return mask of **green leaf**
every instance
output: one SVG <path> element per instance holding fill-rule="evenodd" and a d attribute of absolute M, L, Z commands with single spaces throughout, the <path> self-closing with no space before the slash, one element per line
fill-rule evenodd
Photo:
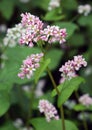
<path fill-rule="evenodd" d="M 82 26 L 91 26 L 92 28 L 92 15 L 84 16 L 83 15 L 78 19 L 78 23 Z"/>
<path fill-rule="evenodd" d="M 10 19 L 13 13 L 14 7 L 14 0 L 13 1 L 9 0 L 2 0 L 0 3 L 0 10 L 3 16 L 8 20 Z"/>
<path fill-rule="evenodd" d="M 1 125 L 0 130 L 16 130 L 18 129 L 14 127 L 12 122 L 10 121 L 6 122 L 2 127 Z"/>
<path fill-rule="evenodd" d="M 42 74 L 46 69 L 48 66 L 50 62 L 50 59 L 47 59 L 45 60 L 41 63 L 39 68 L 36 70 L 35 75 L 35 82 L 37 83 Z"/>
<path fill-rule="evenodd" d="M 59 91 L 60 92 L 61 92 L 65 83 L 65 82 L 57 86 L 57 88 Z M 56 96 L 57 94 L 57 93 L 56 89 L 53 89 L 52 94 L 51 92 L 52 97 Z"/>
<path fill-rule="evenodd" d="M 78 105 L 75 105 L 73 109 L 76 111 L 83 111 L 87 109 L 87 107 L 81 104 L 76 104 Z"/>
<path fill-rule="evenodd" d="M 10 106 L 9 95 L 6 91 L 0 91 L 0 116 L 4 115 L 6 113 Z"/>
<path fill-rule="evenodd" d="M 43 118 L 36 118 L 31 120 L 31 124 L 34 126 L 35 130 L 52 130 L 50 129 L 55 130 L 63 130 L 62 127 L 61 120 L 52 120 L 49 122 L 45 121 L 47 120 Z M 78 129 L 73 122 L 66 120 L 65 119 L 65 124 L 66 130 L 78 130 Z"/>
<path fill-rule="evenodd" d="M 57 21 L 63 19 L 65 16 L 60 13 L 62 13 L 60 8 L 56 8 L 48 12 L 47 13 L 43 18 L 44 20 L 49 21 Z"/>
<path fill-rule="evenodd" d="M 59 107 L 71 96 L 74 91 L 74 90 L 78 89 L 79 85 L 85 81 L 83 78 L 78 76 L 78 77 L 73 78 L 70 80 L 65 81 L 65 83 L 63 87 L 61 83 L 61 87 L 62 89 L 58 98 L 58 105 Z"/>
<path fill-rule="evenodd" d="M 48 10 L 49 1 L 51 0 L 31 0 L 31 5 L 36 8 L 38 7 L 39 9 L 39 7 L 44 10 Z"/>
<path fill-rule="evenodd" d="M 62 0 L 62 7 L 66 9 L 67 10 L 77 10 L 78 5 L 77 0 Z"/>
<path fill-rule="evenodd" d="M 83 111 L 88 110 L 92 111 L 92 105 L 87 106 L 80 104 L 76 104 L 78 105 L 75 105 L 73 109 L 76 111 Z"/>
<path fill-rule="evenodd" d="M 63 51 L 59 49 L 50 49 L 52 50 L 48 51 L 47 55 L 46 53 L 46 58 L 50 58 L 51 60 L 50 64 L 49 65 L 50 70 L 52 70 L 56 68 L 58 66 L 61 59 L 63 55 Z"/>
<path fill-rule="evenodd" d="M 71 45 L 75 47 L 80 47 L 84 45 L 85 43 L 85 38 L 84 34 L 78 33 L 74 34 L 69 40 L 70 45 Z"/>
<path fill-rule="evenodd" d="M 70 22 L 55 22 L 55 26 L 56 25 L 60 26 L 60 28 L 66 28 L 67 36 L 67 38 L 70 38 L 73 34 L 78 28 L 79 27 L 75 24 Z"/>
<path fill-rule="evenodd" d="M 39 49 L 34 47 L 34 48 L 23 47 L 17 46 L 13 48 L 7 48 L 7 51 L 6 49 L 5 54 L 8 58 L 8 60 L 6 60 L 5 65 L 5 67 L 4 68 L 0 70 L 0 84 L 1 82 L 0 87 L 0 89 L 4 89 L 10 90 L 12 88 L 12 84 L 14 83 L 23 84 L 28 82 L 31 80 L 24 78 L 26 79 L 21 80 L 23 79 L 21 79 L 17 76 L 20 70 L 21 65 L 23 60 L 28 56 L 34 53 L 38 53 L 41 52 Z M 4 88 L 3 87 L 4 84 Z"/>

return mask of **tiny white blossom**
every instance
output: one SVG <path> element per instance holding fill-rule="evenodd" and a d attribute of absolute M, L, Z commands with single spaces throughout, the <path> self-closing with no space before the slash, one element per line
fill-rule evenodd
<path fill-rule="evenodd" d="M 16 24 L 15 27 L 11 28 L 8 29 L 7 32 L 6 36 L 3 40 L 4 47 L 5 46 L 13 47 L 16 46 L 17 42 L 18 43 L 22 33 L 25 32 L 25 28 L 22 27 L 22 24 L 18 23 L 20 24 Z"/>
<path fill-rule="evenodd" d="M 48 8 L 49 11 L 55 8 L 60 6 L 60 0 L 50 0 Z"/>
<path fill-rule="evenodd" d="M 78 8 L 78 13 L 80 14 L 84 14 L 84 16 L 86 16 L 90 13 L 92 9 L 91 5 L 87 4 L 85 5 L 79 5 Z"/>
<path fill-rule="evenodd" d="M 16 128 L 20 128 L 23 124 L 23 123 L 22 119 L 18 118 L 13 122 L 13 123 Z"/>
<path fill-rule="evenodd" d="M 0 32 L 4 33 L 5 31 L 6 33 L 7 28 L 5 24 L 1 24 L 0 27 Z"/>

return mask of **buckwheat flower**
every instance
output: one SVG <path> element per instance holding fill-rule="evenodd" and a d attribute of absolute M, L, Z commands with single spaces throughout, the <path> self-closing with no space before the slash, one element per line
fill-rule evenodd
<path fill-rule="evenodd" d="M 31 34 L 28 30 L 24 33 L 23 32 L 19 41 L 20 45 L 26 44 L 30 46 L 31 47 L 35 46 L 34 45 L 32 39 L 33 41 L 34 35 L 35 34 Z"/>
<path fill-rule="evenodd" d="M 87 106 L 92 105 L 92 98 L 88 95 L 90 94 L 86 94 L 82 95 L 79 99 L 79 102 L 84 105 Z"/>
<path fill-rule="evenodd" d="M 16 128 L 19 128 L 23 126 L 23 122 L 22 119 L 18 118 L 13 122 L 13 123 Z"/>
<path fill-rule="evenodd" d="M 5 33 L 7 29 L 7 26 L 5 24 L 1 24 L 0 27 L 0 32 Z"/>
<path fill-rule="evenodd" d="M 84 14 L 84 16 L 86 16 L 91 12 L 92 8 L 89 4 L 85 4 L 87 5 L 82 5 L 78 6 L 78 13 L 80 14 Z"/>
<path fill-rule="evenodd" d="M 22 33 L 20 40 L 20 44 L 26 44 L 30 46 L 31 47 L 33 47 L 34 44 L 33 43 L 38 41 L 39 39 L 40 29 L 41 31 L 43 27 L 43 23 L 39 18 L 39 17 L 32 15 L 29 13 L 24 13 L 26 14 L 21 14 L 22 19 L 21 22 L 24 27 L 25 29 L 26 27 L 26 32 Z"/>
<path fill-rule="evenodd" d="M 24 15 L 23 13 L 21 14 L 22 20 L 21 21 L 22 25 L 27 27 L 30 26 L 30 30 L 32 28 L 33 29 L 35 27 L 39 29 L 39 30 L 42 29 L 43 25 L 43 23 L 39 18 L 39 17 L 32 15 L 31 14 L 26 12 Z"/>
<path fill-rule="evenodd" d="M 30 92 L 30 86 L 26 85 L 22 87 L 22 90 L 26 92 Z"/>
<path fill-rule="evenodd" d="M 61 73 L 62 78 L 66 79 L 70 79 L 77 76 L 76 74 L 76 70 L 77 72 L 82 66 L 86 67 L 87 66 L 87 62 L 85 60 L 82 55 L 77 55 L 79 56 L 74 56 L 74 59 L 73 60 L 69 60 L 69 61 L 64 64 L 66 65 L 62 65 L 60 69 L 59 70 Z"/>
<path fill-rule="evenodd" d="M 85 72 L 84 72 L 86 76 L 88 76 L 92 74 L 92 67 L 90 66 L 88 66 L 85 70 Z"/>
<path fill-rule="evenodd" d="M 41 38 L 40 36 L 41 40 L 46 41 L 51 44 L 51 43 L 55 42 L 59 42 L 60 44 L 65 42 L 67 40 L 65 40 L 67 33 L 66 34 L 66 29 L 60 29 L 59 26 L 55 26 L 54 24 L 54 26 L 50 26 L 48 25 L 47 27 L 42 30 L 41 29 L 40 35 L 41 33 Z"/>
<path fill-rule="evenodd" d="M 20 39 L 22 33 L 26 31 L 25 30 L 22 26 L 22 24 L 18 23 L 20 24 L 16 24 L 15 27 L 11 28 L 10 27 L 7 31 L 6 37 L 3 39 L 3 43 L 5 46 L 9 45 L 7 46 L 12 47 L 16 46 L 17 43 L 19 43 L 19 39 Z"/>
<path fill-rule="evenodd" d="M 60 6 L 60 0 L 50 0 L 48 8 L 49 11 L 51 11 L 51 10 Z"/>
<path fill-rule="evenodd" d="M 42 100 L 39 101 L 39 106 L 38 107 L 40 112 L 43 113 L 44 113 L 45 116 L 47 121 L 50 122 L 51 118 L 52 119 L 58 120 L 59 118 L 56 108 L 47 100 L 42 99 Z"/>
<path fill-rule="evenodd" d="M 42 21 L 36 16 L 32 15 L 29 13 L 24 13 L 26 14 L 21 14 L 22 19 L 21 22 L 22 26 L 27 30 L 23 33 L 22 34 L 20 38 L 19 42 L 22 46 L 22 44 L 26 44 L 30 46 L 31 47 L 33 47 L 36 42 L 41 41 L 47 42 L 51 44 L 52 43 L 59 42 L 61 44 L 65 42 L 66 40 L 65 41 L 66 35 L 67 35 L 66 30 L 65 28 L 61 29 L 60 30 L 59 26 L 49 26 L 48 24 L 48 26 L 44 28 L 43 25 L 44 25 Z"/>
<path fill-rule="evenodd" d="M 67 78 L 72 79 L 70 78 L 75 77 L 76 74 L 74 68 L 73 63 L 72 65 L 73 61 L 72 60 L 70 61 L 69 59 L 69 61 L 64 64 L 66 65 L 62 65 L 62 67 L 58 70 L 63 73 L 61 75 L 65 80 Z"/>
<path fill-rule="evenodd" d="M 75 69 L 75 70 L 79 70 L 82 66 L 86 67 L 87 66 L 87 62 L 85 60 L 82 55 L 77 55 L 79 56 L 74 56 L 73 65 Z"/>
<path fill-rule="evenodd" d="M 39 53 L 41 54 L 32 54 L 32 55 L 27 57 L 23 62 L 23 65 L 22 63 L 20 70 L 22 71 L 18 74 L 18 78 L 19 77 L 22 79 L 25 77 L 29 78 L 28 79 L 32 77 L 34 72 L 35 70 L 36 72 L 36 69 L 40 67 L 40 63 L 42 56 L 43 58 L 43 53 Z"/>

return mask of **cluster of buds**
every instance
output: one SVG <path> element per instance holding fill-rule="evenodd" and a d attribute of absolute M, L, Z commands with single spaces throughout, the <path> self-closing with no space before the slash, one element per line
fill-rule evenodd
<path fill-rule="evenodd" d="M 22 19 L 21 22 L 22 26 L 27 29 L 26 30 L 23 34 L 22 32 L 22 35 L 20 39 L 20 44 L 23 45 L 21 44 L 26 44 L 30 46 L 31 47 L 33 47 L 35 42 L 42 41 L 44 41 L 50 43 L 56 42 L 63 43 L 67 40 L 65 40 L 67 34 L 66 31 L 65 27 L 64 29 L 61 29 L 57 26 L 48 26 L 45 28 L 44 29 L 44 25 L 42 21 L 36 16 L 32 15 L 29 13 L 24 13 L 26 14 L 21 14 Z"/>
<path fill-rule="evenodd" d="M 60 0 L 50 0 L 48 8 L 49 12 L 50 11 L 55 8 L 60 7 Z"/>
<path fill-rule="evenodd" d="M 7 31 L 6 37 L 3 39 L 3 43 L 5 46 L 9 45 L 7 46 L 12 47 L 16 46 L 17 43 L 19 43 L 19 40 L 21 36 L 21 34 L 25 32 L 25 29 L 23 28 L 21 23 L 17 24 L 16 23 L 15 27 L 11 28 L 10 27 Z"/>
<path fill-rule="evenodd" d="M 92 8 L 89 4 L 85 4 L 87 5 L 82 5 L 78 6 L 78 13 L 80 14 L 84 14 L 84 16 L 86 16 L 91 12 Z"/>
<path fill-rule="evenodd" d="M 79 98 L 79 102 L 84 105 L 87 106 L 92 105 L 92 98 L 88 95 L 90 94 L 85 94 Z"/>
<path fill-rule="evenodd" d="M 43 99 L 39 101 L 39 106 L 38 107 L 40 112 L 43 113 L 44 113 L 45 116 L 47 121 L 49 122 L 52 118 L 53 119 L 58 120 L 59 118 L 56 108 L 47 100 L 46 100 Z"/>
<path fill-rule="evenodd" d="M 76 71 L 78 71 L 82 66 L 86 67 L 87 66 L 87 62 L 85 60 L 82 56 L 83 55 L 77 55 L 79 56 L 74 56 L 74 59 L 73 60 L 69 60 L 69 61 L 64 64 L 66 65 L 62 65 L 62 67 L 58 70 L 63 73 L 61 75 L 65 80 L 66 78 L 71 79 L 71 78 L 76 76 Z"/>
<path fill-rule="evenodd" d="M 31 77 L 36 69 L 40 67 L 40 63 L 42 56 L 43 58 L 43 53 L 39 53 L 41 54 L 32 54 L 32 55 L 27 57 L 23 62 L 23 66 L 22 64 L 20 70 L 22 71 L 17 75 L 22 79 L 25 77 L 29 78 L 27 79 L 31 78 Z"/>

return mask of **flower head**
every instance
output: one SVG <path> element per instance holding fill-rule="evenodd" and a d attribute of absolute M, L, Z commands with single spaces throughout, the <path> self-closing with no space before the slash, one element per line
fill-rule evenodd
<path fill-rule="evenodd" d="M 17 24 L 16 23 L 15 27 L 11 28 L 10 27 L 7 31 L 6 37 L 3 39 L 3 43 L 5 46 L 9 45 L 7 46 L 12 47 L 16 46 L 17 42 L 18 43 L 21 36 L 21 34 L 25 32 L 25 28 L 23 28 L 21 23 Z"/>
<path fill-rule="evenodd" d="M 40 63 L 42 56 L 43 58 L 43 53 L 39 53 L 41 54 L 32 54 L 32 55 L 27 57 L 23 62 L 23 66 L 22 64 L 20 69 L 21 71 L 18 75 L 19 77 L 23 79 L 25 76 L 29 79 L 29 77 L 30 79 L 36 69 L 40 67 Z"/>
<path fill-rule="evenodd" d="M 78 71 L 82 66 L 86 67 L 87 66 L 87 62 L 85 60 L 82 56 L 83 55 L 77 55 L 79 56 L 74 56 L 74 59 L 73 60 L 69 60 L 69 61 L 64 64 L 66 65 L 62 65 L 62 67 L 58 70 L 63 73 L 61 75 L 64 79 L 65 81 L 65 78 L 71 79 L 73 77 L 78 76 L 76 75 L 76 71 Z"/>
<path fill-rule="evenodd" d="M 59 42 L 60 44 L 65 42 L 67 40 L 65 40 L 67 33 L 66 34 L 66 29 L 60 29 L 59 26 L 54 26 L 56 25 L 52 26 L 49 26 L 49 25 L 40 32 L 41 36 L 41 38 L 40 36 L 41 40 L 46 41 L 51 44 L 51 43 L 55 42 Z"/>
<path fill-rule="evenodd" d="M 60 44 L 65 42 L 67 40 L 65 40 L 67 33 L 66 34 L 66 29 L 64 28 L 65 29 L 60 29 L 59 26 L 49 26 L 48 24 L 48 26 L 44 28 L 44 23 L 36 16 L 32 15 L 29 13 L 24 13 L 26 14 L 21 14 L 22 19 L 21 22 L 22 26 L 27 30 L 23 33 L 22 34 L 20 38 L 20 44 L 23 45 L 21 44 L 26 44 L 30 46 L 31 47 L 33 47 L 34 43 L 40 41 L 49 42 L 47 43 L 59 42 Z"/>
<path fill-rule="evenodd" d="M 43 113 L 44 113 L 45 116 L 47 121 L 49 122 L 53 117 L 55 120 L 58 120 L 59 118 L 56 108 L 47 100 L 42 99 L 42 100 L 39 101 L 39 106 L 38 107 L 40 112 Z"/>
<path fill-rule="evenodd" d="M 78 6 L 78 13 L 80 14 L 84 14 L 84 16 L 86 16 L 91 12 L 92 8 L 89 4 L 85 4 L 87 5 L 82 5 Z"/>
<path fill-rule="evenodd" d="M 88 95 L 90 94 L 85 94 L 79 98 L 79 102 L 84 105 L 87 106 L 92 105 L 92 98 Z"/>

